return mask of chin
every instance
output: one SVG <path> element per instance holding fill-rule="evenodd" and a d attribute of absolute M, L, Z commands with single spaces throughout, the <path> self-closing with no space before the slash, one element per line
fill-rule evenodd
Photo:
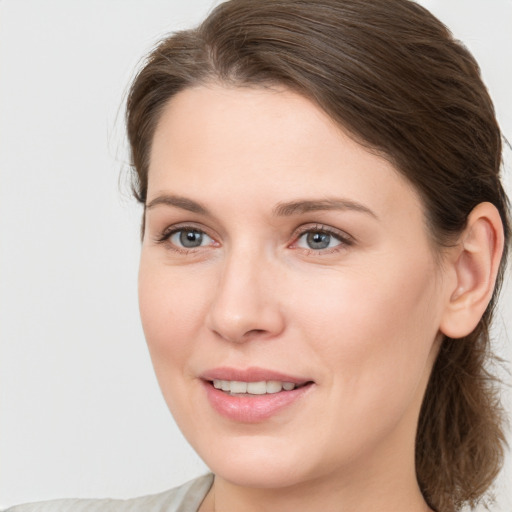
<path fill-rule="evenodd" d="M 302 469 L 300 462 L 288 463 L 284 460 L 279 460 L 275 457 L 268 457 L 266 461 L 261 457 L 249 458 L 243 455 L 239 458 L 231 456 L 224 461 L 217 461 L 209 466 L 213 473 L 218 476 L 234 485 L 251 488 L 268 489 L 280 489 L 291 487 L 308 479 L 306 475 L 301 475 Z"/>
<path fill-rule="evenodd" d="M 214 474 L 234 485 L 245 487 L 266 489 L 291 487 L 315 477 L 314 464 L 315 457 L 304 444 L 289 434 L 278 436 L 270 434 L 235 435 L 215 437 L 208 440 L 202 439 L 197 443 L 190 439 L 193 447 Z M 309 462 L 306 468 L 306 461 Z"/>

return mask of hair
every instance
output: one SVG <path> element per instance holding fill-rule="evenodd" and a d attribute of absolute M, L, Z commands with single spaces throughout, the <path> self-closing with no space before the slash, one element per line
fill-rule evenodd
<path fill-rule="evenodd" d="M 489 327 L 506 264 L 507 248 L 510 235 L 508 201 L 499 179 L 502 162 L 502 138 L 492 103 L 474 58 L 438 19 L 411 0 L 231 0 L 219 5 L 198 28 L 179 32 L 163 40 L 148 57 L 133 83 L 127 99 L 127 128 L 131 151 L 134 196 L 144 205 L 146 201 L 151 144 L 161 114 L 171 98 L 184 89 L 214 82 L 236 87 L 255 86 L 283 86 L 313 101 L 360 143 L 388 159 L 414 187 L 421 198 L 430 235 L 440 253 L 460 235 L 473 208 L 483 201 L 496 205 L 503 223 L 506 244 L 493 297 L 476 329 L 463 339 L 444 338 L 432 372 L 420 413 L 415 449 L 417 479 L 426 502 L 435 510 L 446 512 L 458 511 L 465 505 L 474 506 L 482 499 L 501 468 L 505 441 L 503 430 L 504 416 L 500 405 L 497 383 L 490 370 L 491 352 Z"/>

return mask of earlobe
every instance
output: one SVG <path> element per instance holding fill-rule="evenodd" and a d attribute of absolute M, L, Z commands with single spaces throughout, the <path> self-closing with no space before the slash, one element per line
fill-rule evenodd
<path fill-rule="evenodd" d="M 441 332 L 451 338 L 461 338 L 471 333 L 477 325 L 485 311 L 492 296 L 502 254 L 504 242 L 503 227 L 499 213 L 493 204 L 485 202 L 476 206 L 469 215 L 467 225 L 460 237 L 459 242 L 454 249 L 453 260 L 450 264 L 455 274 L 455 285 L 449 291 L 449 298 L 442 319 L 440 327 Z"/>

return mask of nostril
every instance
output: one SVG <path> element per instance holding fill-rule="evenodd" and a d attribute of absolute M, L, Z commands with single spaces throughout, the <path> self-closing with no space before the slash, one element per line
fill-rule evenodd
<path fill-rule="evenodd" d="M 249 331 L 243 336 L 247 336 L 264 334 L 266 331 L 262 329 L 253 329 Z"/>

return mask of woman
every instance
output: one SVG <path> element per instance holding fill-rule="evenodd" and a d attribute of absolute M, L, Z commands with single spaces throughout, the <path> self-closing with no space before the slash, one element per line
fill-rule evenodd
<path fill-rule="evenodd" d="M 509 233 L 507 201 L 499 180 L 501 137 L 490 101 L 473 59 L 427 11 L 407 0 L 346 1 L 234 0 L 220 5 L 198 29 L 173 35 L 156 48 L 133 83 L 128 100 L 127 123 L 135 175 L 134 192 L 144 206 L 139 290 L 142 321 L 155 370 L 166 401 L 182 431 L 215 474 L 156 497 L 111 504 L 113 510 L 168 506 L 167 510 L 229 511 L 234 510 L 452 511 L 479 502 L 499 470 L 503 451 L 502 414 L 485 364 L 490 356 L 488 330 L 505 263 Z M 72 505 L 104 510 L 105 502 L 80 502 Z M 69 501 L 48 506 L 69 508 Z"/>

